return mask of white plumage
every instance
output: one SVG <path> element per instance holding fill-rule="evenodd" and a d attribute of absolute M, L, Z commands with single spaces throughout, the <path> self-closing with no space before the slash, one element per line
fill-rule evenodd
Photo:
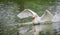
<path fill-rule="evenodd" d="M 35 23 L 39 23 L 47 21 L 51 21 L 53 17 L 53 16 L 47 9 L 46 12 L 40 17 L 37 15 L 38 14 L 33 11 L 29 9 L 25 9 L 25 10 L 18 14 L 17 16 L 21 19 L 25 18 L 30 17 L 30 16 L 34 18 L 32 22 Z M 39 27 L 35 27 L 37 32 L 40 30 L 41 31 L 43 29 L 47 27 L 41 26 Z M 40 29 L 40 28 L 41 28 L 42 29 Z"/>
<path fill-rule="evenodd" d="M 34 19 L 33 18 L 34 23 L 36 23 L 48 21 L 52 20 L 52 16 L 53 16 L 47 9 L 46 11 L 41 17 L 37 16 L 39 15 L 33 11 L 29 9 L 25 9 L 24 11 L 20 12 L 17 16 L 21 19 L 29 17 L 33 17 Z"/>
<path fill-rule="evenodd" d="M 35 17 L 33 16 L 38 15 L 36 13 L 29 9 L 25 9 L 25 10 L 18 14 L 17 16 L 21 19 L 26 18 L 32 16 L 30 17 Z"/>
<path fill-rule="evenodd" d="M 53 17 L 53 13 L 52 15 L 47 9 L 46 11 L 41 17 L 42 22 L 49 21 L 51 21 Z"/>

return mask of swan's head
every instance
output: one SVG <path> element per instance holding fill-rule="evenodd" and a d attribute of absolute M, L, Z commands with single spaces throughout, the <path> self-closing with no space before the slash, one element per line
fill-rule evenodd
<path fill-rule="evenodd" d="M 34 19 L 38 18 L 39 16 L 38 15 L 34 15 L 33 18 Z"/>
<path fill-rule="evenodd" d="M 40 21 L 40 17 L 36 15 L 35 15 L 32 20 L 33 23 L 39 23 Z"/>

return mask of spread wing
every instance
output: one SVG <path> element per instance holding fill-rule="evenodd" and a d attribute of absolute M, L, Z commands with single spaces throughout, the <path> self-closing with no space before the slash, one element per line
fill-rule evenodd
<path fill-rule="evenodd" d="M 32 16 L 30 17 L 35 17 L 33 16 L 37 15 L 35 12 L 29 9 L 26 9 L 24 10 L 16 16 L 19 17 L 21 19 L 26 18 Z"/>
<path fill-rule="evenodd" d="M 47 9 L 46 12 L 42 15 L 41 19 L 45 21 L 51 21 L 53 16 Z"/>

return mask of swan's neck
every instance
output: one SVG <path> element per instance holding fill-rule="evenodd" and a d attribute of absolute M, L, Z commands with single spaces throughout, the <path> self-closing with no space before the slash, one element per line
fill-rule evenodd
<path fill-rule="evenodd" d="M 39 17 L 40 16 L 35 16 L 32 21 L 33 23 L 37 22 L 37 20 Z"/>
<path fill-rule="evenodd" d="M 34 19 L 36 19 L 40 16 L 35 16 Z"/>

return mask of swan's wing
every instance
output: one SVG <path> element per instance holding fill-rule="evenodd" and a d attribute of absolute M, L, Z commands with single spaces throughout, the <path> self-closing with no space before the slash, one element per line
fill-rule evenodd
<path fill-rule="evenodd" d="M 17 15 L 20 19 L 26 18 L 32 16 L 30 17 L 35 17 L 33 16 L 37 15 L 35 12 L 29 9 L 26 9 L 24 10 L 20 13 Z"/>
<path fill-rule="evenodd" d="M 49 21 L 52 20 L 53 16 L 47 9 L 46 11 L 41 17 L 41 19 L 45 21 Z"/>

